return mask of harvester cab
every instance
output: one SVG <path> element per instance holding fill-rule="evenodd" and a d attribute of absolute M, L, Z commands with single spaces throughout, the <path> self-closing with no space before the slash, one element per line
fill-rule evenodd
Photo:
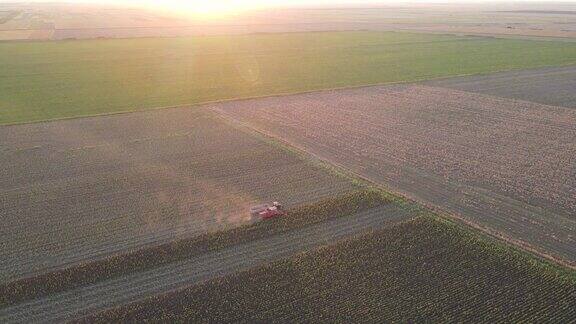
<path fill-rule="evenodd" d="M 250 209 L 251 216 L 254 218 L 265 219 L 275 218 L 276 217 L 285 215 L 285 211 L 283 210 L 283 206 L 278 202 L 274 202 L 271 204 L 264 204 L 255 206 Z"/>

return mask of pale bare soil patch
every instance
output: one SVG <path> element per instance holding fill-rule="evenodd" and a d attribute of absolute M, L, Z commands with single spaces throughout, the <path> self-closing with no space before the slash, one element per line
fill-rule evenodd
<path fill-rule="evenodd" d="M 416 199 L 441 208 L 479 226 L 545 253 L 576 262 L 576 111 L 568 109 L 419 85 L 392 85 L 345 90 L 331 91 L 218 104 L 207 106 L 268 134 L 281 138 L 314 154 Z"/>

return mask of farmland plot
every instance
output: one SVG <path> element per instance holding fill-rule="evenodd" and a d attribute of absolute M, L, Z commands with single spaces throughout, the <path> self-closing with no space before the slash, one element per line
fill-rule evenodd
<path fill-rule="evenodd" d="M 305 219 L 304 214 L 271 220 L 267 222 L 240 228 L 224 233 L 224 237 L 230 234 L 238 234 L 244 238 L 232 244 L 213 244 L 216 248 L 196 256 L 176 261 L 143 271 L 130 272 L 118 277 L 31 300 L 4 308 L 0 307 L 0 323 L 14 323 L 25 317 L 28 323 L 65 322 L 91 313 L 167 292 L 216 277 L 255 267 L 268 262 L 292 256 L 297 253 L 335 242 L 341 239 L 371 230 L 382 228 L 400 222 L 413 219 L 412 211 L 396 204 L 385 204 L 378 206 L 354 208 L 347 213 L 334 217 L 327 214 L 319 220 L 316 213 L 308 214 L 309 219 L 318 220 L 308 224 L 302 224 Z M 336 209 L 348 209 L 350 200 L 336 198 L 328 200 L 336 203 Z M 321 209 L 328 210 L 327 206 L 313 204 L 312 209 L 304 207 L 310 211 Z"/>
<path fill-rule="evenodd" d="M 380 191 L 362 190 L 334 196 L 312 203 L 288 209 L 289 217 L 280 217 L 264 222 L 259 222 L 229 229 L 224 231 L 214 232 L 192 237 L 174 240 L 166 243 L 116 254 L 107 257 L 62 268 L 32 276 L 0 284 L 0 308 L 17 304 L 81 287 L 116 278 L 129 274 L 144 271 L 185 260 L 194 259 L 201 255 L 256 240 L 260 240 L 290 232 L 295 232 L 304 228 L 321 224 L 320 228 L 342 232 L 342 228 L 329 227 L 328 223 L 335 219 L 350 216 L 350 224 L 355 230 L 372 225 L 380 218 L 386 218 L 387 222 L 394 218 L 394 211 L 398 211 L 409 216 L 420 212 L 418 207 L 404 204 L 396 204 L 385 194 Z M 366 219 L 362 220 L 360 215 L 370 210 Z M 238 258 L 243 259 L 244 253 L 238 253 Z M 0 312 L 0 323 L 2 320 L 2 312 Z"/>
<path fill-rule="evenodd" d="M 436 322 L 487 323 L 514 322 L 557 323 L 570 322 L 576 315 L 576 278 L 556 269 L 548 269 L 521 254 L 510 251 L 453 226 L 429 219 L 417 219 L 356 238 L 247 271 L 221 278 L 93 315 L 82 321 L 92 323 L 160 321 L 185 322 L 309 322 Z"/>
<path fill-rule="evenodd" d="M 9 21 L 11 20 L 19 14 L 19 12 L 17 11 L 0 11 L 0 25 L 4 24 Z"/>
<path fill-rule="evenodd" d="M 423 84 L 485 94 L 540 103 L 550 105 L 576 108 L 576 66 L 569 66 L 567 67 L 560 67 L 515 71 L 503 72 L 485 75 L 468 76 L 428 81 Z"/>
<path fill-rule="evenodd" d="M 576 63 L 576 43 L 560 42 L 545 42 L 391 32 L 309 32 L 292 33 L 192 37 L 9 43 L 0 43 L 0 124 L 10 124 L 176 106 L 204 103 L 214 101 L 381 83 L 414 81 L 442 77 Z"/>
<path fill-rule="evenodd" d="M 209 113 L 184 109 L 15 126 L 0 128 L 0 163 L 2 170 L 0 181 L 0 218 L 2 222 L 0 229 L 0 281 L 8 280 L 73 263 L 145 246 L 250 222 L 247 210 L 253 203 L 278 199 L 290 207 L 347 191 L 355 186 L 346 180 L 318 168 L 296 156 L 255 136 L 230 126 Z"/>
<path fill-rule="evenodd" d="M 307 150 L 321 157 L 418 200 L 440 207 L 492 232 L 551 255 L 576 263 L 576 161 L 576 112 L 566 108 L 554 107 L 418 85 L 395 85 L 323 92 L 210 105 L 213 109 Z"/>

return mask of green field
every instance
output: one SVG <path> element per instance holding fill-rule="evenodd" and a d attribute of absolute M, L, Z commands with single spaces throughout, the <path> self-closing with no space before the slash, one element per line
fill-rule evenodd
<path fill-rule="evenodd" d="M 453 225 L 430 218 L 421 218 L 361 237 L 250 270 L 211 281 L 91 316 L 86 322 L 139 322 L 143 321 L 178 322 L 397 322 L 456 322 L 469 323 L 521 322 L 534 323 L 551 322 L 562 323 L 571 321 L 576 314 L 576 276 L 540 262 L 530 257 L 487 240 Z"/>
<path fill-rule="evenodd" d="M 97 40 L 50 42 L 0 43 L 0 124 L 17 123 L 80 116 L 149 109 L 158 107 L 199 103 L 208 101 L 388 82 L 408 81 L 464 74 L 480 73 L 504 70 L 576 63 L 576 44 L 567 42 L 550 42 L 387 32 L 333 32 L 327 33 L 261 34 L 254 35 L 177 38 Z"/>

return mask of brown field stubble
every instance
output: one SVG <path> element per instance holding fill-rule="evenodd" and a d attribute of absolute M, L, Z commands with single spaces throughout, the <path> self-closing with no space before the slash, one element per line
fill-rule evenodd
<path fill-rule="evenodd" d="M 0 218 L 4 221 L 0 230 L 0 281 L 19 278 L 81 262 L 205 233 L 250 223 L 248 208 L 253 204 L 278 200 L 291 207 L 354 189 L 355 185 L 255 136 L 225 124 L 210 113 L 191 109 L 174 109 L 140 114 L 130 114 L 0 128 L 0 162 L 5 176 L 0 178 Z"/>
<path fill-rule="evenodd" d="M 576 160 L 576 111 L 569 109 L 418 85 L 394 85 L 322 92 L 211 105 L 209 107 L 272 136 L 280 138 L 321 158 L 337 164 L 410 197 L 443 209 L 509 237 L 571 262 L 576 262 Z"/>
<path fill-rule="evenodd" d="M 206 234 L 190 238 L 178 240 L 121 254 L 117 254 L 106 258 L 74 265 L 69 267 L 10 282 L 4 284 L 0 283 L 0 308 L 64 291 L 129 274 L 196 257 L 200 255 L 256 240 L 298 230 L 304 227 L 324 222 L 333 218 L 348 216 L 352 218 L 356 214 L 388 205 L 391 201 L 384 197 L 380 191 L 357 191 L 324 199 L 310 204 L 288 210 L 288 216 L 238 227 L 229 230 Z"/>

